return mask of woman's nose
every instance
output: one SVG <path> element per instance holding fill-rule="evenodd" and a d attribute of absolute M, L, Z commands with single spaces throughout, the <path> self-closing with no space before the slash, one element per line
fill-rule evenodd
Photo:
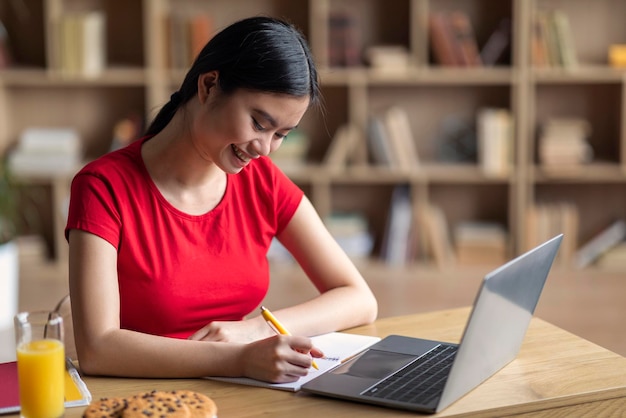
<path fill-rule="evenodd" d="M 271 134 L 261 136 L 253 141 L 253 149 L 257 155 L 262 156 L 268 156 L 270 153 L 271 144 L 272 136 Z"/>

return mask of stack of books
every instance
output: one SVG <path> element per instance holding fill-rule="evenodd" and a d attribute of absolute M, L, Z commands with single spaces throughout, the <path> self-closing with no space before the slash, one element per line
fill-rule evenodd
<path fill-rule="evenodd" d="M 593 157 L 593 151 L 587 139 L 591 136 L 591 126 L 587 120 L 580 118 L 553 118 L 546 121 L 543 125 L 541 134 L 539 140 L 539 159 L 542 165 L 546 168 L 566 168 L 577 167 L 591 161 Z"/>
<path fill-rule="evenodd" d="M 507 259 L 507 233 L 505 227 L 499 224 L 490 222 L 461 222 L 454 227 L 454 238 L 457 260 L 459 264 L 466 265 L 499 265 L 504 263 Z"/>
<path fill-rule="evenodd" d="M 367 60 L 371 68 L 379 72 L 386 73 L 400 73 L 409 70 L 411 63 L 411 58 L 408 50 L 405 46 L 399 45 L 377 45 L 367 48 L 366 53 Z"/>
<path fill-rule="evenodd" d="M 19 176 L 40 175 L 44 176 L 55 175 L 72 175 L 83 162 L 83 149 L 80 135 L 72 128 L 27 128 L 20 136 L 16 149 L 9 154 L 8 161 L 11 172 Z"/>

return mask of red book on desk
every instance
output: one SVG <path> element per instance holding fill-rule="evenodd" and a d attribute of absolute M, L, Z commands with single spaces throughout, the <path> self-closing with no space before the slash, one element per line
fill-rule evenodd
<path fill-rule="evenodd" d="M 19 391 L 17 369 L 17 364 L 14 360 L 13 362 L 0 363 L 0 414 L 15 413 L 20 412 L 19 399 Z M 91 401 L 91 395 L 87 387 L 70 360 L 66 360 L 65 390 L 65 407 L 83 406 L 88 405 Z"/>

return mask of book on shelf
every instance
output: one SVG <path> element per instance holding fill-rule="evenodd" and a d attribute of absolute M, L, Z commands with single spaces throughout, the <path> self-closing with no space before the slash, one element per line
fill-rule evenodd
<path fill-rule="evenodd" d="M 465 221 L 457 224 L 454 228 L 454 243 L 458 265 L 502 265 L 507 259 L 507 245 L 508 237 L 505 227 L 499 223 L 491 222 Z"/>
<path fill-rule="evenodd" d="M 513 118 L 509 109 L 495 108 L 482 108 L 478 110 L 476 123 L 478 160 L 479 166 L 486 175 L 501 176 L 509 174 L 512 167 L 513 155 Z"/>
<path fill-rule="evenodd" d="M 573 203 L 565 201 L 558 201 L 554 202 L 541 202 L 531 206 L 527 209 L 526 214 L 527 223 L 526 228 L 525 245 L 526 249 L 530 249 L 537 245 L 558 234 L 563 233 L 564 237 L 558 254 L 556 260 L 556 264 L 567 265 L 572 265 L 575 261 L 578 244 L 578 238 L 580 218 L 577 206 Z"/>
<path fill-rule="evenodd" d="M 478 66 L 482 66 L 482 61 L 471 21 L 466 13 L 458 10 L 450 12 L 448 16 L 449 26 L 452 32 L 458 64 L 461 66 L 467 66 L 471 67 Z"/>
<path fill-rule="evenodd" d="M 392 152 L 395 156 L 395 161 L 397 161 L 397 168 L 406 171 L 410 171 L 419 165 L 419 158 L 416 144 L 410 124 L 409 116 L 405 108 L 395 105 L 388 108 L 382 116 L 384 129 L 386 129 Z"/>
<path fill-rule="evenodd" d="M 539 10 L 535 15 L 531 23 L 532 24 L 531 31 L 531 61 L 534 67 L 549 67 L 551 64 L 549 53 L 548 38 L 546 33 L 549 29 L 547 23 L 547 15 Z"/>
<path fill-rule="evenodd" d="M 191 64 L 199 54 L 204 47 L 212 37 L 214 32 L 214 25 L 212 16 L 206 13 L 198 13 L 190 17 L 189 25 L 190 39 L 190 54 L 189 59 Z"/>
<path fill-rule="evenodd" d="M 575 255 L 575 265 L 580 268 L 585 268 L 593 263 L 610 249 L 622 243 L 626 238 L 626 222 L 619 218 L 607 226 L 583 244 L 577 251 Z"/>
<path fill-rule="evenodd" d="M 550 10 L 538 10 L 535 14 L 532 25 L 531 52 L 531 57 L 533 65 L 539 67 L 551 67 L 572 68 L 578 66 L 578 58 L 570 21 L 568 16 L 562 10 L 556 9 Z"/>
<path fill-rule="evenodd" d="M 430 44 L 433 57 L 436 63 L 442 66 L 458 66 L 459 62 L 455 50 L 456 48 L 454 39 L 447 16 L 444 12 L 430 12 L 428 20 L 428 31 L 430 39 Z"/>
<path fill-rule="evenodd" d="M 417 209 L 417 215 L 418 227 L 423 235 L 422 243 L 423 241 L 424 250 L 440 270 L 447 270 L 456 265 L 456 256 L 452 242 L 448 222 L 444 212 L 439 206 L 432 204 L 422 204 Z"/>
<path fill-rule="evenodd" d="M 167 63 L 170 68 L 178 69 L 187 68 L 191 65 L 201 50 L 211 38 L 214 32 L 213 18 L 210 14 L 201 12 L 193 13 L 188 13 L 180 12 L 170 14 L 166 19 Z"/>
<path fill-rule="evenodd" d="M 388 265 L 395 266 L 404 266 L 409 260 L 409 247 L 411 236 L 411 232 L 413 225 L 413 207 L 411 199 L 409 186 L 399 185 L 394 188 L 392 195 L 391 202 L 381 249 L 381 257 Z"/>
<path fill-rule="evenodd" d="M 395 167 L 398 163 L 396 155 L 392 149 L 388 133 L 383 121 L 377 116 L 371 116 L 368 121 L 368 126 L 367 141 L 369 153 L 374 164 L 389 167 Z"/>
<path fill-rule="evenodd" d="M 507 53 L 510 50 L 512 33 L 511 30 L 511 19 L 507 17 L 502 19 L 501 20 L 496 28 L 490 35 L 480 50 L 480 58 L 484 66 L 494 66 L 504 61 L 506 61 Z"/>
<path fill-rule="evenodd" d="M 419 164 L 419 157 L 416 143 L 411 128 L 408 114 L 404 108 L 395 105 L 390 107 L 380 114 L 371 116 L 368 122 L 368 128 L 367 143 L 372 160 L 375 164 L 405 171 L 410 171 L 415 169 Z"/>
<path fill-rule="evenodd" d="M 91 10 L 93 11 L 68 13 L 60 17 L 58 36 L 59 44 L 57 48 L 59 55 L 57 61 L 59 65 L 58 69 L 62 75 L 72 77 L 78 76 L 89 77 L 97 77 L 103 72 L 106 66 L 106 15 L 103 11 Z"/>
<path fill-rule="evenodd" d="M 473 27 L 469 18 L 465 12 L 458 10 L 452 11 L 434 11 L 429 14 L 428 29 L 432 54 L 437 64 L 444 66 L 459 66 L 463 67 L 482 66 L 482 60 L 477 43 Z"/>
<path fill-rule="evenodd" d="M 568 16 L 562 10 L 554 9 L 550 15 L 557 46 L 558 50 L 559 60 L 562 67 L 567 68 L 573 68 L 578 66 L 578 59 L 573 37 L 572 30 Z"/>
<path fill-rule="evenodd" d="M 352 12 L 348 10 L 334 10 L 330 12 L 328 30 L 329 30 L 328 61 L 330 67 L 348 67 L 361 65 L 361 43 L 357 16 Z"/>
<path fill-rule="evenodd" d="M 324 156 L 323 162 L 329 169 L 336 170 L 342 170 L 349 165 L 363 165 L 367 163 L 367 150 L 361 130 L 355 124 L 347 123 L 338 127 Z"/>

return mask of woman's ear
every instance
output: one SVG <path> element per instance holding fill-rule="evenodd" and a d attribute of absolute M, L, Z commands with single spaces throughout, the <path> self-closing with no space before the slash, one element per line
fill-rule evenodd
<path fill-rule="evenodd" d="M 198 95 L 201 103 L 205 102 L 211 94 L 215 95 L 217 89 L 219 72 L 216 70 L 201 74 L 198 78 Z"/>

